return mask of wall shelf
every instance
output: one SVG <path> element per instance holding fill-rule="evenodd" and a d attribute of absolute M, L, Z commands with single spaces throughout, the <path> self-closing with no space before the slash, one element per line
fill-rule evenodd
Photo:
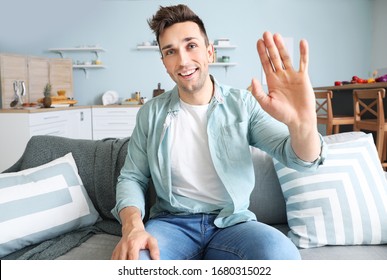
<path fill-rule="evenodd" d="M 102 65 L 73 65 L 73 68 L 76 69 L 91 69 L 106 68 L 106 66 Z"/>
<path fill-rule="evenodd" d="M 103 69 L 107 67 L 103 65 L 73 65 L 73 69 L 80 69 L 84 71 L 86 78 L 90 77 L 89 76 L 88 70 L 91 69 Z"/>
<path fill-rule="evenodd" d="M 99 56 L 100 51 L 101 52 L 105 52 L 105 49 L 98 47 L 78 47 L 74 48 L 52 48 L 48 50 L 51 52 L 59 53 L 63 59 L 64 57 L 64 53 L 69 52 L 90 52 L 95 53 L 95 54 L 98 60 Z"/>
<path fill-rule="evenodd" d="M 159 47 L 157 46 L 152 46 L 154 45 L 149 46 L 145 46 L 139 45 L 137 46 L 137 50 L 151 50 L 158 51 L 159 49 Z"/>
<path fill-rule="evenodd" d="M 224 67 L 235 66 L 237 65 L 237 63 L 233 63 L 219 62 L 215 62 L 208 65 L 216 67 L 216 66 L 220 67 Z"/>
<path fill-rule="evenodd" d="M 221 45 L 213 44 L 216 55 L 216 57 L 217 61 L 210 64 L 210 66 L 215 67 L 224 67 L 227 73 L 228 67 L 237 65 L 237 63 L 231 62 L 223 62 L 222 63 L 221 58 L 223 56 L 219 55 L 218 49 L 220 51 L 225 51 L 235 49 L 238 47 L 235 45 Z"/>
<path fill-rule="evenodd" d="M 65 53 L 69 53 L 84 52 L 94 53 L 96 57 L 96 60 L 99 60 L 99 53 L 101 52 L 105 52 L 105 49 L 98 47 L 74 47 L 72 48 L 52 48 L 48 50 L 51 52 L 58 53 L 63 58 L 65 57 Z M 84 71 L 85 73 L 86 78 L 90 77 L 88 76 L 88 70 L 93 69 L 102 69 L 106 68 L 104 65 L 100 64 L 73 64 L 73 69 L 80 69 Z"/>
<path fill-rule="evenodd" d="M 234 49 L 238 47 L 235 45 L 213 45 L 214 47 L 214 49 Z"/>

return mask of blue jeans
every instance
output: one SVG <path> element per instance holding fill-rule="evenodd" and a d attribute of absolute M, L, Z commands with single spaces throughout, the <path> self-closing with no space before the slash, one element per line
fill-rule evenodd
<path fill-rule="evenodd" d="M 217 228 L 214 224 L 216 215 L 198 214 L 180 216 L 178 215 L 165 215 L 154 218 L 150 220 L 146 223 L 146 230 L 157 239 L 160 251 L 160 259 L 165 260 L 249 260 L 300 259 L 300 255 L 297 248 L 283 233 L 272 227 L 256 221 L 243 222 L 227 228 Z M 150 258 L 148 249 L 140 251 L 140 259 L 145 260 Z"/>

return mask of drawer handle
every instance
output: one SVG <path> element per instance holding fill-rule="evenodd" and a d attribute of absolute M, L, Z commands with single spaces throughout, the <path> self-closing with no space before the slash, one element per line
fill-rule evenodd
<path fill-rule="evenodd" d="M 56 119 L 60 117 L 58 116 L 51 116 L 49 117 L 44 117 L 45 120 L 52 119 Z"/>
<path fill-rule="evenodd" d="M 56 130 L 58 131 L 54 131 L 46 134 L 44 135 L 56 135 L 62 132 L 60 130 Z"/>
<path fill-rule="evenodd" d="M 109 111 L 106 113 L 111 114 L 112 113 L 113 114 L 117 114 L 117 113 L 121 114 L 124 113 L 124 114 L 127 112 L 119 111 Z"/>

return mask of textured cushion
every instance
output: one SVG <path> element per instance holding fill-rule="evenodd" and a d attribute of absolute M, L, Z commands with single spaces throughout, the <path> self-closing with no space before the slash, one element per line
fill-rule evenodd
<path fill-rule="evenodd" d="M 251 147 L 251 151 L 255 175 L 255 186 L 250 198 L 250 205 L 249 209 L 256 214 L 257 220 L 270 225 L 287 223 L 285 201 L 282 193 L 280 184 L 276 175 L 272 159 L 267 153 L 257 148 Z"/>
<path fill-rule="evenodd" d="M 328 153 L 324 163 L 315 173 L 302 173 L 285 167 L 277 161 L 274 162 L 277 173 L 286 202 L 287 216 L 290 230 L 288 235 L 299 248 L 307 248 L 332 245 L 378 244 L 387 243 L 387 182 L 384 175 L 371 134 L 356 134 L 356 137 L 349 138 L 344 135 L 337 136 L 336 142 L 334 137 L 327 137 Z"/>
<path fill-rule="evenodd" d="M 0 174 L 0 257 L 4 256 L 23 247 L 43 241 L 73 230 L 94 224 L 99 216 L 88 196 L 79 177 L 77 167 L 71 153 L 65 156 L 43 165 L 17 172 Z"/>
<path fill-rule="evenodd" d="M 121 236 L 112 235 L 108 234 L 96 234 L 84 242 L 79 246 L 72 249 L 65 254 L 57 258 L 59 260 L 110 260 L 112 256 L 112 252 L 120 240 Z"/>
<path fill-rule="evenodd" d="M 63 137 L 48 135 L 37 135 L 31 137 L 21 158 L 11 167 L 4 172 L 14 172 L 39 166 L 47 163 L 55 159 L 63 156 L 71 152 L 78 168 L 83 184 L 94 206 L 104 220 L 109 219 L 116 221 L 110 210 L 115 206 L 115 194 L 117 178 L 124 163 L 127 152 L 127 145 L 130 138 L 116 139 L 91 140 L 81 139 L 72 139 Z"/>

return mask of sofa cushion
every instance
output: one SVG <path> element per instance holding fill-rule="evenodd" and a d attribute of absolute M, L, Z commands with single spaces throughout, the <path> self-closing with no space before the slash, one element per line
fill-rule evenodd
<path fill-rule="evenodd" d="M 257 220 L 264 223 L 273 225 L 274 224 L 287 224 L 285 200 L 282 193 L 280 184 L 276 174 L 271 156 L 259 149 L 251 146 L 251 151 L 255 175 L 255 186 L 250 198 L 250 205 L 249 209 L 256 214 Z"/>
<path fill-rule="evenodd" d="M 59 260 L 110 260 L 112 256 L 114 249 L 122 237 L 119 236 L 101 233 L 103 234 L 96 234 L 84 242 L 80 245 L 70 250 L 65 254 L 57 258 Z"/>
<path fill-rule="evenodd" d="M 384 175 L 371 134 L 357 133 L 352 133 L 349 138 L 343 135 L 325 137 L 329 148 L 325 163 L 315 173 L 302 173 L 285 167 L 277 161 L 274 162 L 286 203 L 287 217 L 290 229 L 289 236 L 296 245 L 301 248 L 307 248 L 332 245 L 378 244 L 387 243 L 387 182 Z"/>
<path fill-rule="evenodd" d="M 70 231 L 94 224 L 99 216 L 88 196 L 81 179 L 78 174 L 78 170 L 71 152 L 65 156 L 43 165 L 17 172 L 0 174 L 0 258 L 29 245 L 38 243 Z"/>
<path fill-rule="evenodd" d="M 387 260 L 387 245 L 354 245 L 352 246 L 329 246 L 319 247 L 307 249 L 300 249 L 300 255 L 303 260 L 361 260 L 364 264 L 364 260 Z"/>
<path fill-rule="evenodd" d="M 12 166 L 4 172 L 14 172 L 42 165 L 55 159 L 63 156 L 71 152 L 77 165 L 81 179 L 88 194 L 96 209 L 104 220 L 108 219 L 116 221 L 110 210 L 115 206 L 115 189 L 118 176 L 127 154 L 127 145 L 129 141 L 129 137 L 121 139 L 110 138 L 99 140 L 73 139 L 63 137 L 48 135 L 39 135 L 31 137 L 21 158 Z"/>

